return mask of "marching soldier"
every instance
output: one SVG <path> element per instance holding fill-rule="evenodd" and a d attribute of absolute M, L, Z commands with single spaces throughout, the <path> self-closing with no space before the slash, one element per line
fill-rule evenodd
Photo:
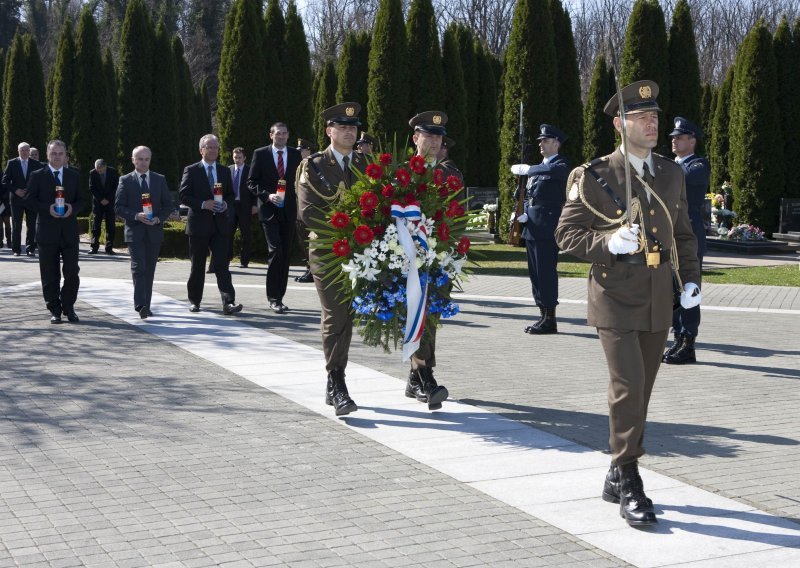
<path fill-rule="evenodd" d="M 356 181 L 350 166 L 363 173 L 367 167 L 365 158 L 353 150 L 360 121 L 358 115 L 362 107 L 357 103 L 349 102 L 330 107 L 321 113 L 331 143 L 326 149 L 303 160 L 297 171 L 296 187 L 298 203 L 298 219 L 310 232 L 313 239 L 315 229 L 326 226 L 328 220 L 322 212 L 330 203 L 338 198 L 342 190 Z M 321 259 L 328 251 L 313 248 L 313 242 L 309 251 L 310 266 L 321 305 L 321 333 L 328 375 L 325 400 L 326 404 L 333 406 L 337 416 L 348 414 L 357 410 L 357 404 L 350 398 L 345 381 L 345 369 L 347 364 L 353 324 L 350 306 L 338 285 L 322 281 L 326 274 L 322 269 Z"/>
<path fill-rule="evenodd" d="M 558 252 L 554 233 L 564 204 L 565 188 L 570 166 L 569 161 L 557 152 L 568 137 L 556 127 L 548 124 L 540 124 L 539 142 L 540 152 L 544 158 L 542 163 L 537 165 L 517 164 L 510 169 L 517 176 L 528 176 L 523 213 L 518 220 L 523 226 L 522 236 L 526 244 L 529 273 L 534 298 L 540 313 L 540 319 L 525 328 L 525 332 L 531 334 L 557 334 L 556 309 L 558 302 L 558 276 L 557 272 Z M 520 196 L 515 193 L 514 201 Z"/>
<path fill-rule="evenodd" d="M 703 134 L 699 127 L 685 118 L 675 117 L 674 129 L 669 135 L 672 140 L 672 151 L 676 156 L 675 161 L 680 165 L 684 172 L 688 205 L 688 211 L 694 233 L 698 244 L 697 248 L 698 260 L 701 269 L 706 246 L 705 226 L 703 216 L 705 198 L 710 186 L 710 166 L 706 159 L 695 154 L 697 141 L 702 140 Z M 698 334 L 700 321 L 700 308 L 697 306 L 690 309 L 679 307 L 674 311 L 672 326 L 674 337 L 673 344 L 663 357 L 664 362 L 670 364 L 683 364 L 696 362 L 695 341 Z"/>
<path fill-rule="evenodd" d="M 637 464 L 644 452 L 643 439 L 648 406 L 671 321 L 673 293 L 673 270 L 684 284 L 680 300 L 684 308 L 700 305 L 700 274 L 695 237 L 689 220 L 683 171 L 675 162 L 651 152 L 658 140 L 658 85 L 651 81 L 640 81 L 622 88 L 623 109 L 619 108 L 617 94 L 605 105 L 604 112 L 613 118 L 615 128 L 623 133 L 623 119 L 626 131 L 625 144 L 613 153 L 574 169 L 568 180 L 568 197 L 556 230 L 556 240 L 561 249 L 592 262 L 588 285 L 588 324 L 596 327 L 606 358 L 610 377 L 608 393 L 610 442 L 612 461 L 602 493 L 603 500 L 620 503 L 620 515 L 632 526 L 647 526 L 657 522 L 651 501 L 646 497 Z M 630 200 L 626 189 L 626 161 L 632 178 Z"/>

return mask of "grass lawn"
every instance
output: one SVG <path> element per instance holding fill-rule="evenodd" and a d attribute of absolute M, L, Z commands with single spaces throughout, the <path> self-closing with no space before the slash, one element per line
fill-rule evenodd
<path fill-rule="evenodd" d="M 765 267 L 749 267 L 703 270 L 703 282 L 726 284 L 768 285 L 800 287 L 800 264 Z M 477 265 L 472 267 L 475 274 L 487 274 L 511 276 L 528 276 L 526 249 L 502 244 L 486 244 L 478 242 L 473 244 L 470 252 Z M 558 272 L 560 277 L 587 277 L 590 264 L 570 255 L 561 254 L 558 266 Z"/>

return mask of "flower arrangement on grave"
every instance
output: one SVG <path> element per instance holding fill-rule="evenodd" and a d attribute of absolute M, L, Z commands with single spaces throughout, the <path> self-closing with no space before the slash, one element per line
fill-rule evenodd
<path fill-rule="evenodd" d="M 750 224 L 740 224 L 728 230 L 721 229 L 720 235 L 722 239 L 729 240 L 752 241 L 762 241 L 766 240 L 764 233 L 760 228 Z"/>
<path fill-rule="evenodd" d="M 718 227 L 718 234 L 723 235 L 722 231 L 728 229 L 732 224 L 733 219 L 737 214 L 726 207 L 726 197 L 733 191 L 730 183 L 726 181 L 722 185 L 720 193 L 710 193 L 706 195 L 711 201 L 711 222 Z"/>

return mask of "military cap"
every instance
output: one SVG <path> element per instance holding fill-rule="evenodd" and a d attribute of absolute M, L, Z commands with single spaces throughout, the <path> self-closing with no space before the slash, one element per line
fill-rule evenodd
<path fill-rule="evenodd" d="M 426 111 L 418 114 L 409 120 L 409 124 L 414 131 L 420 130 L 430 134 L 439 135 L 443 136 L 447 134 L 445 127 L 448 119 L 446 114 L 440 111 Z"/>
<path fill-rule="evenodd" d="M 362 131 L 359 139 L 354 143 L 357 145 L 364 143 L 371 144 L 369 145 L 374 145 L 376 142 L 375 138 L 373 137 L 365 131 Z"/>
<path fill-rule="evenodd" d="M 656 100 L 659 90 L 658 86 L 654 81 L 645 80 L 635 82 L 622 88 L 622 96 L 625 114 L 632 114 L 651 111 L 661 111 Z M 604 107 L 604 113 L 612 117 L 619 115 L 619 106 L 617 94 L 614 94 Z"/>
<path fill-rule="evenodd" d="M 566 134 L 562 131 L 556 127 L 548 124 L 541 124 L 539 128 L 540 132 L 539 137 L 538 135 L 537 140 L 540 140 L 548 138 L 556 139 L 563 144 L 568 138 Z"/>
<path fill-rule="evenodd" d="M 446 148 L 449 149 L 455 146 L 456 144 L 455 140 L 447 136 L 444 136 L 442 145 Z"/>
<path fill-rule="evenodd" d="M 303 138 L 299 138 L 297 144 L 297 149 L 306 149 L 314 152 L 318 149 L 317 145 L 309 140 Z"/>
<path fill-rule="evenodd" d="M 687 134 L 692 136 L 699 140 L 703 139 L 703 133 L 701 128 L 692 122 L 682 117 L 675 117 L 674 124 L 674 130 L 667 135 L 671 137 L 683 134 Z"/>
<path fill-rule="evenodd" d="M 361 126 L 358 115 L 361 109 L 361 105 L 355 102 L 346 102 L 327 108 L 321 112 L 321 117 L 326 125 L 335 124 Z"/>

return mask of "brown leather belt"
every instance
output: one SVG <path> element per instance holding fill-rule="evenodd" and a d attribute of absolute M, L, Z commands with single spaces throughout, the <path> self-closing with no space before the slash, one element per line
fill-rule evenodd
<path fill-rule="evenodd" d="M 616 255 L 616 261 L 636 265 L 647 265 L 646 256 L 644 252 L 640 252 L 635 254 L 620 254 Z M 670 260 L 670 250 L 668 249 L 658 251 L 660 254 L 660 260 L 659 264 L 664 264 Z"/>

